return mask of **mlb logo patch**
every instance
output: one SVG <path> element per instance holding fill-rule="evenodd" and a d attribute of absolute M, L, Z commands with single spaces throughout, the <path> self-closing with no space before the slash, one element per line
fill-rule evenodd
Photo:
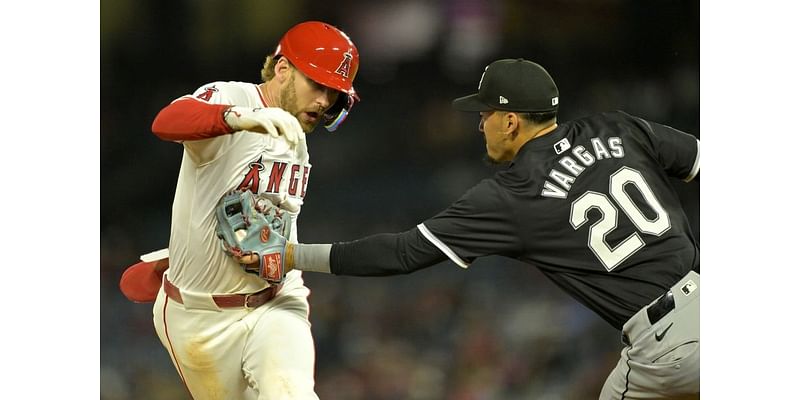
<path fill-rule="evenodd" d="M 556 153 L 556 154 L 560 154 L 572 147 L 567 138 L 563 138 L 555 144 L 554 145 L 554 149 Z"/>
<path fill-rule="evenodd" d="M 681 291 L 687 296 L 691 294 L 696 288 L 697 287 L 695 283 L 691 280 L 689 280 L 681 287 Z"/>

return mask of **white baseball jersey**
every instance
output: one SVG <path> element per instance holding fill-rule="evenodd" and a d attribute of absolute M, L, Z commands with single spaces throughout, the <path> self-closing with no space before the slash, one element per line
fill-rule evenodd
<path fill-rule="evenodd" d="M 224 252 L 215 231 L 217 224 L 215 210 L 220 199 L 230 190 L 245 188 L 268 198 L 291 215 L 292 232 L 289 240 L 296 242 L 297 217 L 303 203 L 311 167 L 304 134 L 293 149 L 283 136 L 276 138 L 268 134 L 241 131 L 204 139 L 186 140 L 173 206 L 168 268 L 164 277 L 180 291 L 181 301 L 167 296 L 163 284 L 154 303 L 153 320 L 157 335 L 168 352 L 186 388 L 193 399 L 272 399 L 297 398 L 317 400 L 314 390 L 314 345 L 309 323 L 308 290 L 303 283 L 301 272 L 294 270 L 288 273 L 276 297 L 256 308 L 239 307 L 219 308 L 211 295 L 255 293 L 269 285 L 256 275 L 246 273 L 235 260 Z M 191 95 L 175 101 L 233 105 L 249 107 L 267 107 L 256 85 L 242 82 L 216 82 L 201 87 Z M 194 116 L 190 113 L 177 117 L 178 131 L 194 126 Z"/>
<path fill-rule="evenodd" d="M 267 134 L 243 131 L 207 139 L 183 142 L 184 153 L 173 204 L 171 234 L 169 246 L 170 263 L 169 274 L 170 281 L 183 290 L 204 293 L 253 293 L 269 285 L 257 276 L 244 272 L 237 262 L 223 251 L 215 232 L 216 223 L 215 210 L 216 204 L 225 193 L 235 188 L 248 188 L 257 194 L 261 193 L 290 214 L 292 223 L 290 241 L 296 242 L 297 219 L 305 196 L 311 167 L 305 139 L 292 149 L 283 137 L 275 138 Z M 192 96 L 195 100 L 218 104 L 229 104 L 251 107 L 267 107 L 257 86 L 251 83 L 235 82 L 216 82 L 200 87 Z M 286 276 L 283 291 L 303 284 L 300 271 L 290 271 Z"/>

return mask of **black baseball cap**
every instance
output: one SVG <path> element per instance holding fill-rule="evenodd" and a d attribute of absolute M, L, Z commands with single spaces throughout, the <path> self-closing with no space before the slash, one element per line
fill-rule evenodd
<path fill-rule="evenodd" d="M 452 103 L 455 110 L 474 112 L 496 110 L 522 112 L 544 112 L 557 110 L 559 97 L 557 86 L 547 71 L 541 65 L 521 58 L 516 59 L 504 59 L 493 62 L 486 67 L 479 83 L 477 93 L 455 99 Z"/>

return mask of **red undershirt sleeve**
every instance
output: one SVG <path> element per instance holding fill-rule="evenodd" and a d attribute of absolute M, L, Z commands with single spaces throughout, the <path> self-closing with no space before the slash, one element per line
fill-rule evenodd
<path fill-rule="evenodd" d="M 225 104 L 212 104 L 186 97 L 175 101 L 163 108 L 158 114 L 154 120 L 151 128 L 153 133 L 162 140 L 171 141 L 180 141 L 206 139 L 231 133 L 233 132 L 223 120 L 223 111 L 232 106 Z"/>

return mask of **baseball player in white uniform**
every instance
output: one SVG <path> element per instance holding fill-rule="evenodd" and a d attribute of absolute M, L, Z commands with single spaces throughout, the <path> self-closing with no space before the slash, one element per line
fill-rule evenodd
<path fill-rule="evenodd" d="M 224 252 L 216 235 L 215 207 L 222 196 L 233 189 L 246 189 L 280 207 L 291 215 L 291 241 L 297 241 L 296 222 L 306 194 L 311 168 L 305 136 L 322 121 L 331 132 L 341 123 L 357 99 L 353 84 L 359 61 L 357 49 L 347 36 L 334 26 L 312 20 L 293 26 L 282 38 L 275 52 L 267 58 L 262 71 L 263 83 L 215 82 L 201 86 L 193 94 L 180 97 L 162 110 L 153 122 L 152 131 L 161 139 L 183 143 L 184 151 L 173 205 L 167 269 L 155 299 L 153 314 L 156 331 L 193 399 L 317 399 L 314 389 L 314 346 L 309 323 L 308 289 L 304 284 L 300 271 L 291 271 L 280 285 L 271 285 L 256 275 L 247 272 L 231 257 Z M 161 252 L 160 263 L 149 264 L 166 266 Z"/>

